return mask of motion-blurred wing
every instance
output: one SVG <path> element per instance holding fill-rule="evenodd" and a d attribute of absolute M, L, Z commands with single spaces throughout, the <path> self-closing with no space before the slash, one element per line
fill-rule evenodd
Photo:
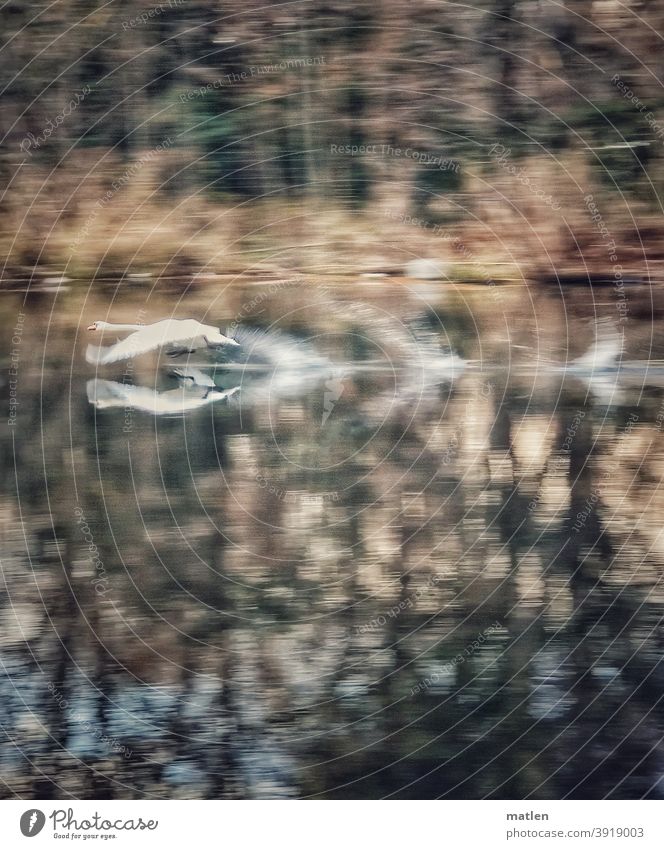
<path fill-rule="evenodd" d="M 596 371 L 614 366 L 617 360 L 622 356 L 624 345 L 624 334 L 620 333 L 613 325 L 597 325 L 594 343 L 585 354 L 573 361 L 572 365 L 576 369 L 587 371 Z"/>
<path fill-rule="evenodd" d="M 250 328 L 239 326 L 234 331 L 235 340 L 242 348 L 248 364 L 255 365 L 263 365 L 281 370 L 294 370 L 326 368 L 330 366 L 329 360 L 317 352 L 309 342 L 295 338 L 277 330 L 272 329 Z"/>

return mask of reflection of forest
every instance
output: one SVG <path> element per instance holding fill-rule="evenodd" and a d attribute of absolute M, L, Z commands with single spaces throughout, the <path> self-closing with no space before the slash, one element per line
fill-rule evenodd
<path fill-rule="evenodd" d="M 43 346 L 49 304 L 28 303 L 21 347 L 18 425 L 3 432 L 1 655 L 5 669 L 0 770 L 5 796 L 44 797 L 274 797 L 306 795 L 456 797 L 660 796 L 661 754 L 661 516 L 659 392 L 650 389 L 611 409 L 594 405 L 581 386 L 535 376 L 526 359 L 507 370 L 491 305 L 479 298 L 475 309 L 486 365 L 425 400 L 424 408 L 397 406 L 382 419 L 380 376 L 352 379 L 322 429 L 323 390 L 241 415 L 239 408 L 214 406 L 181 419 L 157 419 L 136 413 L 126 434 L 123 410 L 95 411 L 84 397 L 87 373 L 66 320 L 54 320 Z M 555 351 L 560 319 L 552 303 L 541 302 L 549 321 L 537 328 L 515 311 L 512 342 Z M 463 349 L 464 317 L 450 309 L 450 337 Z M 577 346 L 585 326 L 568 315 Z M 13 326 L 13 302 L 4 325 Z M 464 355 L 478 356 L 467 342 Z"/>

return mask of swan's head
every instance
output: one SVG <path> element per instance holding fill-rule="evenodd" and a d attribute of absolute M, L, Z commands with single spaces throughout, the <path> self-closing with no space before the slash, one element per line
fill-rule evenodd
<path fill-rule="evenodd" d="M 96 321 L 87 327 L 87 331 L 95 331 L 102 330 L 109 327 L 109 323 L 104 321 Z"/>

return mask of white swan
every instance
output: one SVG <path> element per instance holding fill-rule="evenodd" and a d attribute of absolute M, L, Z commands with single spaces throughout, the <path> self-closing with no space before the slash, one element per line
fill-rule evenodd
<path fill-rule="evenodd" d="M 103 321 L 95 321 L 88 327 L 89 331 L 109 331 L 113 332 L 132 331 L 126 338 L 106 348 L 89 345 L 86 352 L 86 360 L 90 363 L 102 365 L 137 356 L 160 347 L 170 347 L 169 356 L 178 356 L 185 353 L 191 353 L 199 348 L 210 347 L 214 348 L 225 345 L 238 346 L 238 342 L 224 335 L 215 327 L 203 324 L 193 319 L 178 320 L 174 319 L 165 319 L 149 325 L 131 324 L 114 324 Z"/>

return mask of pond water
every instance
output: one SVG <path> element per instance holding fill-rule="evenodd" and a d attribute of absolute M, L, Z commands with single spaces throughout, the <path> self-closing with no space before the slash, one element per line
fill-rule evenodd
<path fill-rule="evenodd" d="M 661 797 L 664 676 L 662 658 L 664 410 L 664 343 L 653 331 L 656 310 L 646 287 L 627 290 L 627 309 L 612 289 L 583 290 L 541 286 L 485 287 L 375 279 L 290 284 L 275 278 L 208 286 L 185 294 L 95 284 L 93 295 L 77 291 L 4 293 L 0 302 L 7 420 L 3 425 L 2 525 L 0 794 L 29 798 L 529 798 Z M 85 361 L 91 320 L 147 324 L 165 317 L 193 317 L 236 333 L 244 343 L 238 354 L 201 351 L 174 359 L 155 353 L 103 367 Z M 563 366 L 591 349 L 597 338 L 597 368 Z M 622 360 L 611 348 L 624 336 Z"/>

